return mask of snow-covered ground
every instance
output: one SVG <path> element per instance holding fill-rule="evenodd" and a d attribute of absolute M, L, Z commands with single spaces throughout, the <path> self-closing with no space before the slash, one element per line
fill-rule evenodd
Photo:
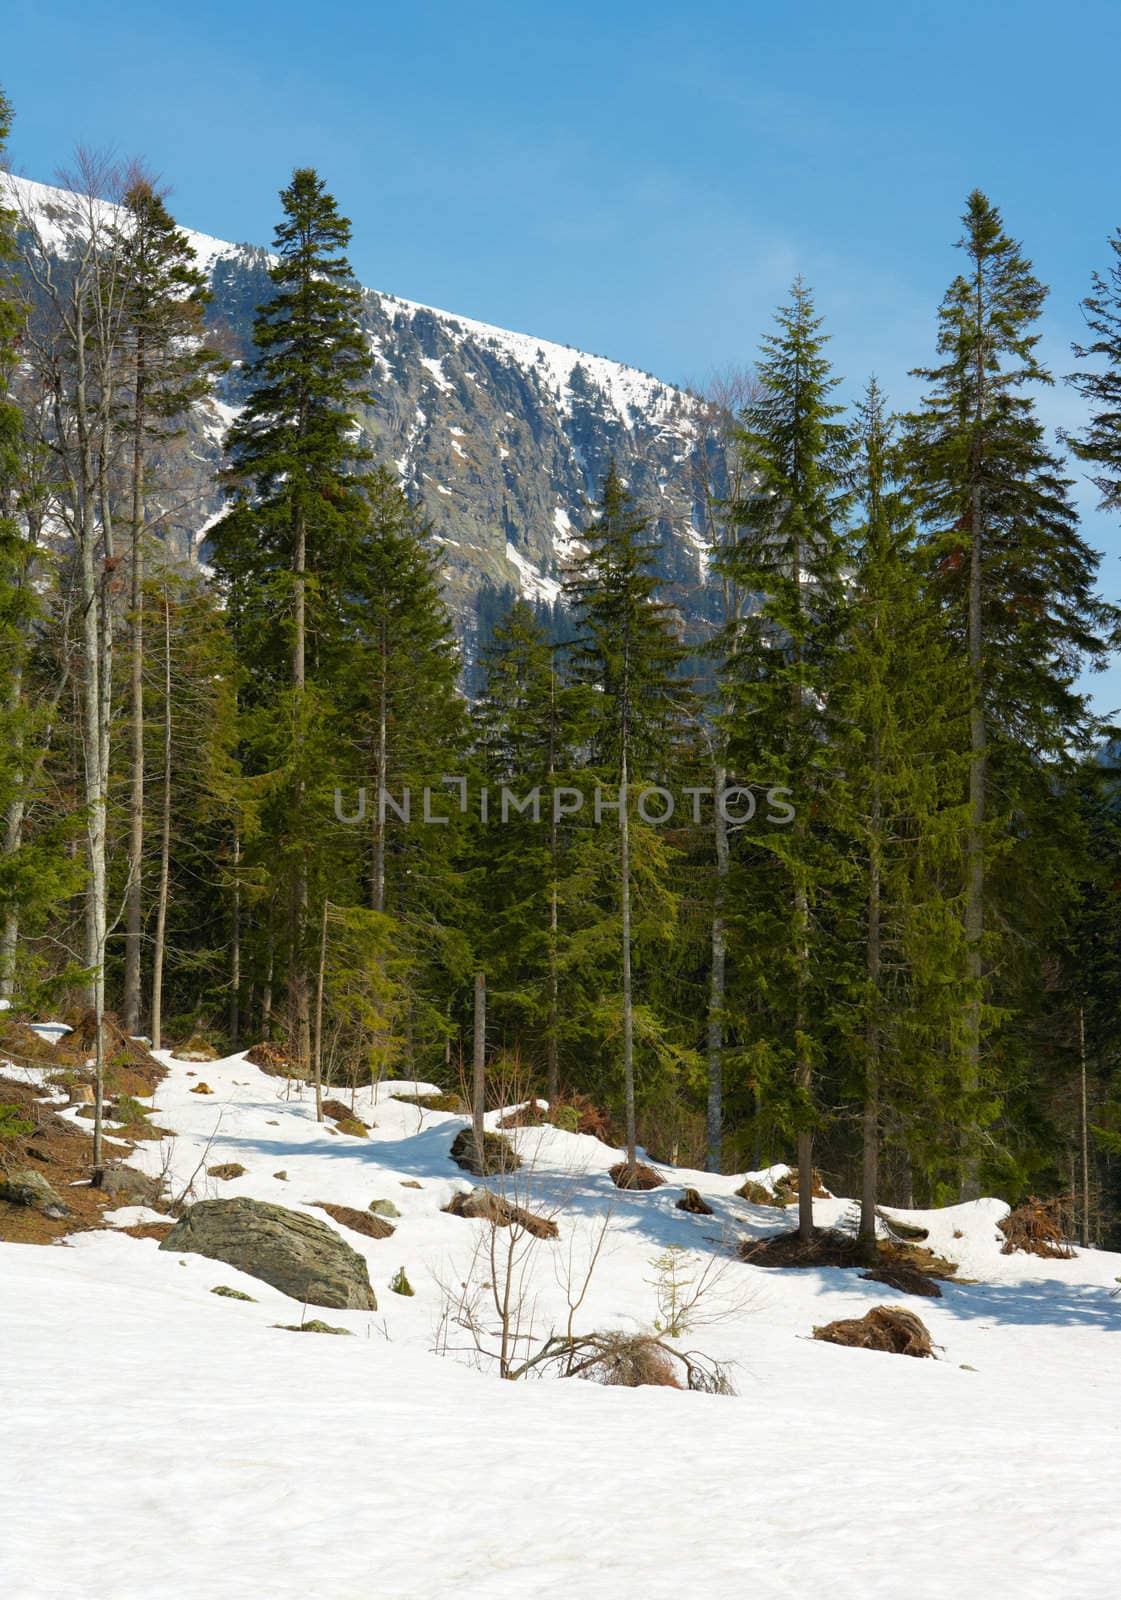
<path fill-rule="evenodd" d="M 368 1259 L 378 1312 L 309 1311 L 359 1337 L 296 1336 L 271 1325 L 302 1320 L 302 1306 L 229 1267 L 107 1229 L 74 1235 L 60 1248 L 0 1245 L 0 1345 L 5 1373 L 0 1491 L 0 1593 L 8 1600 L 297 1600 L 506 1600 L 721 1600 L 748 1595 L 864 1600 L 1030 1600 L 1113 1595 L 1121 1565 L 1121 1520 L 1117 1513 L 1121 1302 L 1111 1298 L 1121 1256 L 1085 1251 L 1069 1262 L 999 1254 L 999 1201 L 911 1215 L 975 1283 L 945 1286 L 944 1300 L 908 1299 L 943 1349 L 931 1363 L 813 1342 L 813 1325 L 903 1297 L 850 1271 L 768 1271 L 731 1260 L 730 1241 L 790 1226 L 782 1212 L 734 1198 L 737 1179 L 668 1169 L 665 1189 L 621 1195 L 606 1175 L 618 1154 L 592 1139 L 536 1127 L 520 1131 L 519 1199 L 557 1217 L 561 1237 L 532 1246 L 525 1297 L 537 1339 L 567 1319 L 565 1280 L 579 1276 L 606 1210 L 609 1234 L 576 1327 L 649 1329 L 657 1314 L 655 1258 L 671 1243 L 726 1263 L 681 1344 L 733 1364 L 735 1398 L 554 1380 L 504 1383 L 460 1357 L 433 1355 L 447 1290 L 479 1275 L 473 1252 L 485 1226 L 442 1213 L 452 1194 L 471 1185 L 446 1154 L 462 1119 L 360 1091 L 357 1114 L 377 1126 L 362 1140 L 316 1124 L 312 1102 L 237 1057 L 218 1063 L 173 1063 L 152 1104 L 174 1141 L 140 1145 L 133 1160 L 181 1185 L 200 1167 L 239 1161 L 248 1172 L 232 1182 L 200 1176 L 195 1197 L 251 1195 L 324 1216 L 316 1200 L 358 1206 L 390 1199 L 402 1215 L 392 1239 L 344 1235 Z M 676 1211 L 683 1183 L 701 1190 L 715 1209 L 711 1218 Z M 818 1222 L 846 1224 L 853 1207 L 833 1198 L 815 1203 Z M 403 1265 L 417 1293 L 404 1299 L 388 1283 Z M 218 1283 L 255 1295 L 255 1304 L 211 1295 Z M 123 1225 L 149 1216 L 130 1208 L 111 1219 Z"/>

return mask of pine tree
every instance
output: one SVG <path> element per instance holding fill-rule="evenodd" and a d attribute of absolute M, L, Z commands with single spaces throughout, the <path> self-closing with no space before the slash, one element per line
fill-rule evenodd
<path fill-rule="evenodd" d="M 1092 739 L 1096 726 L 1088 698 L 1076 685 L 1081 668 L 1101 660 L 1111 612 L 1094 593 L 1097 558 L 1081 537 L 1060 462 L 1046 442 L 1028 386 L 1053 381 L 1037 356 L 1039 318 L 1046 294 L 1019 245 L 1005 233 L 999 211 L 979 190 L 969 196 L 961 241 L 969 267 L 953 281 L 940 307 L 938 345 L 942 365 L 915 371 L 930 387 L 920 410 L 908 419 L 908 450 L 916 509 L 927 536 L 932 581 L 964 659 L 970 686 L 970 817 L 966 841 L 965 927 L 970 978 L 964 1089 L 976 1101 L 970 1121 L 975 1131 L 982 1114 L 987 900 L 990 894 L 992 789 L 1019 805 L 1047 804 L 1043 763 L 1063 760 L 1067 749 Z M 964 1156 L 962 1193 L 978 1193 L 975 1140 Z"/>
<path fill-rule="evenodd" d="M 141 1018 L 141 949 L 143 906 L 144 816 L 144 571 L 150 497 L 155 489 L 158 516 L 159 485 L 150 483 L 149 459 L 154 449 L 182 430 L 189 407 L 208 393 L 220 359 L 203 339 L 203 316 L 210 297 L 187 235 L 177 228 L 163 200 L 146 177 L 138 176 L 127 186 L 115 235 L 122 275 L 122 358 L 127 368 L 127 421 L 130 455 L 129 517 L 131 573 L 130 606 L 130 780 L 123 1014 L 126 1031 L 137 1033 Z"/>
<path fill-rule="evenodd" d="M 1091 292 L 1082 302 L 1083 315 L 1093 338 L 1089 344 L 1074 343 L 1073 350 L 1079 360 L 1097 362 L 1097 370 L 1081 370 L 1067 379 L 1094 408 L 1090 423 L 1078 434 L 1067 438 L 1075 456 L 1099 469 L 1093 479 L 1105 508 L 1116 512 L 1121 506 L 1121 228 L 1108 240 L 1114 259 L 1106 277 L 1094 272 Z"/>
<path fill-rule="evenodd" d="M 632 892 L 630 792 L 633 778 L 665 774 L 675 728 L 681 720 L 685 689 L 678 672 L 682 656 L 671 608 L 656 598 L 659 580 L 655 567 L 658 544 L 648 538 L 649 519 L 637 511 L 612 462 L 604 483 L 596 518 L 582 533 L 584 549 L 565 585 L 566 598 L 574 611 L 579 633 L 569 655 L 574 678 L 594 692 L 587 697 L 588 729 L 593 765 L 619 785 L 619 847 L 618 870 L 622 972 L 622 1061 L 628 1170 L 637 1164 L 634 1038 Z"/>
<path fill-rule="evenodd" d="M 843 608 L 842 562 L 849 497 L 850 434 L 831 398 L 838 382 L 823 351 L 826 339 L 809 290 L 799 279 L 776 316 L 777 330 L 764 341 L 758 373 L 761 392 L 745 409 L 740 435 L 747 492 L 733 511 L 737 531 L 719 557 L 719 569 L 743 594 L 759 596 L 757 604 L 725 630 L 723 678 L 729 759 L 746 780 L 789 790 L 796 815 L 790 826 L 764 826 L 753 831 L 751 857 L 760 870 L 750 873 L 754 981 L 769 993 L 770 1020 L 755 1038 L 756 1072 L 766 1071 L 774 1088 L 788 1066 L 794 1090 L 785 1116 L 797 1132 L 800 1234 L 807 1239 L 812 1231 L 812 1138 L 817 1113 L 813 1093 L 814 1063 L 822 1054 L 821 1024 L 813 993 L 824 966 L 824 938 L 814 901 L 837 874 L 827 841 L 813 820 L 826 809 L 823 797 L 835 781 L 835 743 L 830 702 Z"/>
<path fill-rule="evenodd" d="M 351 228 L 314 170 L 298 168 L 281 196 L 285 216 L 274 234 L 278 262 L 269 272 L 276 294 L 258 310 L 253 336 L 259 354 L 249 375 L 251 398 L 227 437 L 234 499 L 231 510 L 211 534 L 216 570 L 225 582 L 241 659 L 251 671 L 256 704 L 277 719 L 281 737 L 266 738 L 274 771 L 285 770 L 281 855 L 286 875 L 289 1010 L 298 1055 L 306 1063 L 311 1053 L 307 938 L 310 862 L 317 829 L 306 802 L 315 742 L 323 741 L 328 699 L 320 668 L 340 630 L 340 595 L 331 575 L 349 567 L 350 550 L 367 514 L 364 494 L 366 453 L 353 439 L 356 414 L 371 401 L 368 385 L 370 359 L 360 325 L 361 295 L 344 254 Z"/>

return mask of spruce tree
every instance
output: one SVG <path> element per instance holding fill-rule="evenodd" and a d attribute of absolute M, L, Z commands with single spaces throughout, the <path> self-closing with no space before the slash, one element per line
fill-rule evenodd
<path fill-rule="evenodd" d="M 634 1035 L 632 889 L 630 792 L 633 778 L 666 776 L 676 727 L 681 719 L 686 690 L 678 671 L 683 657 L 672 608 L 658 599 L 657 543 L 648 536 L 649 518 L 637 511 L 612 461 L 593 520 L 582 533 L 584 548 L 565 584 L 566 599 L 574 611 L 578 633 L 569 655 L 574 679 L 587 688 L 587 729 L 593 766 L 617 785 L 619 828 L 618 874 L 621 957 L 622 1072 L 628 1171 L 637 1165 Z"/>
<path fill-rule="evenodd" d="M 484 660 L 485 688 L 475 711 L 491 820 L 480 831 L 485 870 L 481 941 L 492 1009 L 512 1021 L 518 1045 L 544 1046 L 546 1095 L 552 1103 L 558 1096 L 559 1079 L 561 940 L 566 936 L 568 919 L 561 916 L 560 883 L 565 874 L 571 827 L 553 805 L 553 790 L 568 783 L 574 732 L 574 691 L 560 680 L 554 651 L 530 604 L 519 600 L 496 626 Z"/>
<path fill-rule="evenodd" d="M 893 479 L 893 431 L 879 386 L 871 380 L 858 412 L 855 488 L 860 518 L 848 544 L 844 641 L 832 697 L 843 782 L 837 786 L 838 826 L 848 871 L 837 898 L 852 912 L 847 947 L 842 943 L 835 988 L 839 1034 L 853 1063 L 862 1102 L 862 1179 L 859 1236 L 874 1248 L 880 1152 L 885 1127 L 892 1128 L 909 1173 L 921 1138 L 923 1159 L 931 1165 L 938 1154 L 935 1132 L 957 1116 L 958 1019 L 967 995 L 955 868 L 965 774 L 961 749 L 968 698 L 939 611 L 922 587 L 914 534 Z"/>
<path fill-rule="evenodd" d="M 964 1092 L 974 1102 L 963 1160 L 962 1195 L 978 1193 L 976 1133 L 984 1114 L 983 1034 L 986 991 L 986 905 L 990 894 L 994 786 L 1004 809 L 1042 808 L 1049 803 L 1044 763 L 1061 761 L 1069 748 L 1092 739 L 1097 725 L 1088 699 L 1076 682 L 1083 668 L 1101 661 L 1111 612 L 1094 592 L 1098 558 L 1082 539 L 1060 460 L 1047 444 L 1029 386 L 1053 381 L 1037 355 L 1039 317 L 1047 294 L 1019 245 L 1005 232 L 999 210 L 978 190 L 969 195 L 960 246 L 968 268 L 953 280 L 939 310 L 938 366 L 915 371 L 930 386 L 920 409 L 907 420 L 907 447 L 915 506 L 927 538 L 931 581 L 960 650 L 970 694 L 969 822 L 966 836 L 965 921 L 971 995 L 968 1003 Z"/>
<path fill-rule="evenodd" d="M 368 454 L 354 442 L 355 416 L 371 399 L 368 390 L 370 358 L 360 325 L 361 296 L 344 253 L 351 229 L 314 169 L 302 168 L 281 195 L 285 215 L 273 239 L 278 261 L 270 270 L 275 296 L 259 308 L 253 334 L 258 354 L 249 375 L 251 396 L 228 436 L 233 507 L 211 535 L 216 570 L 225 582 L 241 660 L 251 672 L 256 711 L 269 710 L 275 731 L 265 739 L 273 769 L 286 774 L 277 822 L 285 881 L 290 1021 L 300 1061 L 310 1056 L 310 1012 L 307 941 L 310 861 L 318 829 L 306 802 L 316 743 L 323 746 L 329 695 L 319 665 L 340 630 L 340 595 L 331 575 L 347 568 L 353 542 L 366 517 L 363 468 Z"/>
<path fill-rule="evenodd" d="M 1074 355 L 1080 360 L 1094 363 L 1094 369 L 1081 369 L 1067 379 L 1093 408 L 1090 423 L 1079 433 L 1067 438 L 1077 458 L 1097 469 L 1092 479 L 1100 493 L 1102 507 L 1115 512 L 1121 507 L 1121 228 L 1108 240 L 1114 259 L 1106 276 L 1093 273 L 1091 293 L 1082 301 L 1083 314 L 1092 337 L 1088 344 L 1074 343 Z"/>
<path fill-rule="evenodd" d="M 818 1112 L 813 1095 L 814 1063 L 823 1056 L 821 1012 L 814 995 L 827 965 L 822 921 L 816 915 L 816 901 L 838 872 L 827 836 L 815 820 L 827 811 L 826 795 L 835 781 L 836 754 L 831 701 L 843 610 L 842 566 L 849 493 L 851 439 L 832 394 L 838 384 L 824 351 L 826 339 L 809 290 L 799 278 L 776 316 L 776 331 L 764 340 L 758 371 L 760 394 L 745 408 L 740 435 L 746 491 L 732 512 L 737 529 L 719 556 L 719 571 L 743 593 L 759 599 L 743 616 L 733 616 L 724 636 L 723 688 L 730 764 L 743 781 L 787 789 L 796 814 L 790 825 L 757 827 L 751 834 L 752 869 L 746 884 L 753 908 L 740 927 L 752 946 L 743 967 L 767 1001 L 767 1021 L 754 1023 L 755 1072 L 766 1074 L 775 1093 L 786 1070 L 792 1087 L 783 1116 L 796 1132 L 799 1179 L 799 1230 L 804 1239 L 812 1233 L 812 1138 Z"/>

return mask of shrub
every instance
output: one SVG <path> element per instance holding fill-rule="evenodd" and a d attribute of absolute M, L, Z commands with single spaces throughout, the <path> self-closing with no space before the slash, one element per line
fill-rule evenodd
<path fill-rule="evenodd" d="M 35 1125 L 33 1121 L 29 1121 L 22 1115 L 20 1105 L 0 1104 L 0 1140 L 15 1140 L 30 1134 L 34 1131 Z"/>
<path fill-rule="evenodd" d="M 408 1279 L 403 1265 L 392 1278 L 389 1286 L 391 1291 L 402 1296 L 410 1297 L 414 1296 L 415 1292 Z"/>

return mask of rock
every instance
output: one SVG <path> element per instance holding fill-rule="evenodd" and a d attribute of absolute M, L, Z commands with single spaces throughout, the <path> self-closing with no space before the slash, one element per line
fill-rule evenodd
<path fill-rule="evenodd" d="M 210 1292 L 215 1295 L 252 1303 L 257 1303 L 255 1298 L 240 1290 L 224 1285 L 219 1285 L 212 1288 Z"/>
<path fill-rule="evenodd" d="M 427 1094 L 405 1093 L 393 1094 L 389 1097 L 400 1102 L 416 1106 L 424 1110 L 446 1112 L 461 1115 L 469 1113 L 469 1108 L 461 1096 L 455 1093 L 436 1092 Z"/>
<path fill-rule="evenodd" d="M 364 1138 L 368 1137 L 368 1126 L 359 1120 L 349 1117 L 336 1123 L 336 1128 L 327 1130 L 333 1133 L 340 1132 L 355 1137 Z"/>
<path fill-rule="evenodd" d="M 282 1170 L 273 1174 L 274 1179 L 285 1181 L 287 1181 L 288 1176 L 286 1170 Z"/>
<path fill-rule="evenodd" d="M 369 1203 L 368 1210 L 377 1216 L 392 1219 L 400 1219 L 401 1213 L 392 1201 L 385 1199 L 375 1199 Z"/>
<path fill-rule="evenodd" d="M 422 1189 L 423 1186 L 418 1181 L 412 1180 L 400 1180 L 401 1187 L 405 1187 L 418 1190 Z"/>
<path fill-rule="evenodd" d="M 95 1179 L 95 1184 L 107 1195 L 112 1195 L 117 1204 L 137 1204 L 159 1209 L 163 1200 L 161 1180 L 125 1165 L 112 1165 L 102 1169 L 99 1182 Z"/>
<path fill-rule="evenodd" d="M 683 1196 L 676 1203 L 676 1208 L 694 1215 L 713 1215 L 713 1209 L 694 1188 L 686 1187 Z"/>
<path fill-rule="evenodd" d="M 316 1318 L 301 1324 L 286 1325 L 275 1323 L 274 1327 L 287 1331 L 305 1332 L 345 1336 L 353 1336 L 353 1330 L 330 1325 Z"/>
<path fill-rule="evenodd" d="M 45 1217 L 56 1219 L 71 1215 L 70 1208 L 42 1175 L 29 1168 L 0 1175 L 0 1198 L 39 1212 Z"/>
<path fill-rule="evenodd" d="M 95 1093 L 94 1086 L 85 1082 L 78 1081 L 69 1085 L 68 1092 L 68 1103 L 72 1105 L 93 1105 L 95 1101 Z"/>
<path fill-rule="evenodd" d="M 231 1162 L 217 1165 L 207 1168 L 207 1174 L 221 1180 L 232 1180 L 244 1175 L 247 1169 L 241 1164 L 236 1162 Z"/>
<path fill-rule="evenodd" d="M 465 1170 L 480 1176 L 490 1173 L 502 1173 L 516 1170 L 520 1165 L 520 1160 L 508 1139 L 498 1133 L 485 1131 L 483 1135 L 483 1148 L 481 1154 L 477 1149 L 473 1128 L 466 1127 L 459 1132 L 451 1145 L 449 1153 L 451 1160 Z"/>
<path fill-rule="evenodd" d="M 778 1204 L 776 1197 L 763 1185 L 751 1179 L 747 1179 L 736 1192 L 736 1196 L 752 1204 L 774 1207 Z"/>
<path fill-rule="evenodd" d="M 473 1219 L 487 1220 L 500 1227 L 516 1225 L 539 1238 L 557 1238 L 559 1233 L 557 1224 L 550 1219 L 539 1217 L 481 1185 L 468 1192 L 457 1194 L 443 1210 L 448 1214 Z"/>
<path fill-rule="evenodd" d="M 324 1210 L 336 1221 L 345 1226 L 374 1239 L 382 1239 L 392 1236 L 395 1231 L 391 1225 L 376 1215 L 372 1215 L 359 1209 L 327 1202 L 314 1202 L 319 1208 Z"/>
<path fill-rule="evenodd" d="M 192 1035 L 183 1045 L 175 1048 L 172 1052 L 172 1059 L 185 1062 L 207 1062 L 219 1059 L 219 1053 L 204 1039 L 197 1035 Z"/>
<path fill-rule="evenodd" d="M 190 1207 L 160 1246 L 160 1250 L 196 1254 L 225 1262 L 267 1283 L 297 1300 L 337 1309 L 377 1310 L 377 1304 L 364 1259 L 324 1222 L 274 1204 L 243 1198 L 201 1201 Z"/>
<path fill-rule="evenodd" d="M 201 1095 L 210 1095 L 214 1092 L 206 1082 L 201 1082 L 191 1088 L 190 1093 Z"/>

